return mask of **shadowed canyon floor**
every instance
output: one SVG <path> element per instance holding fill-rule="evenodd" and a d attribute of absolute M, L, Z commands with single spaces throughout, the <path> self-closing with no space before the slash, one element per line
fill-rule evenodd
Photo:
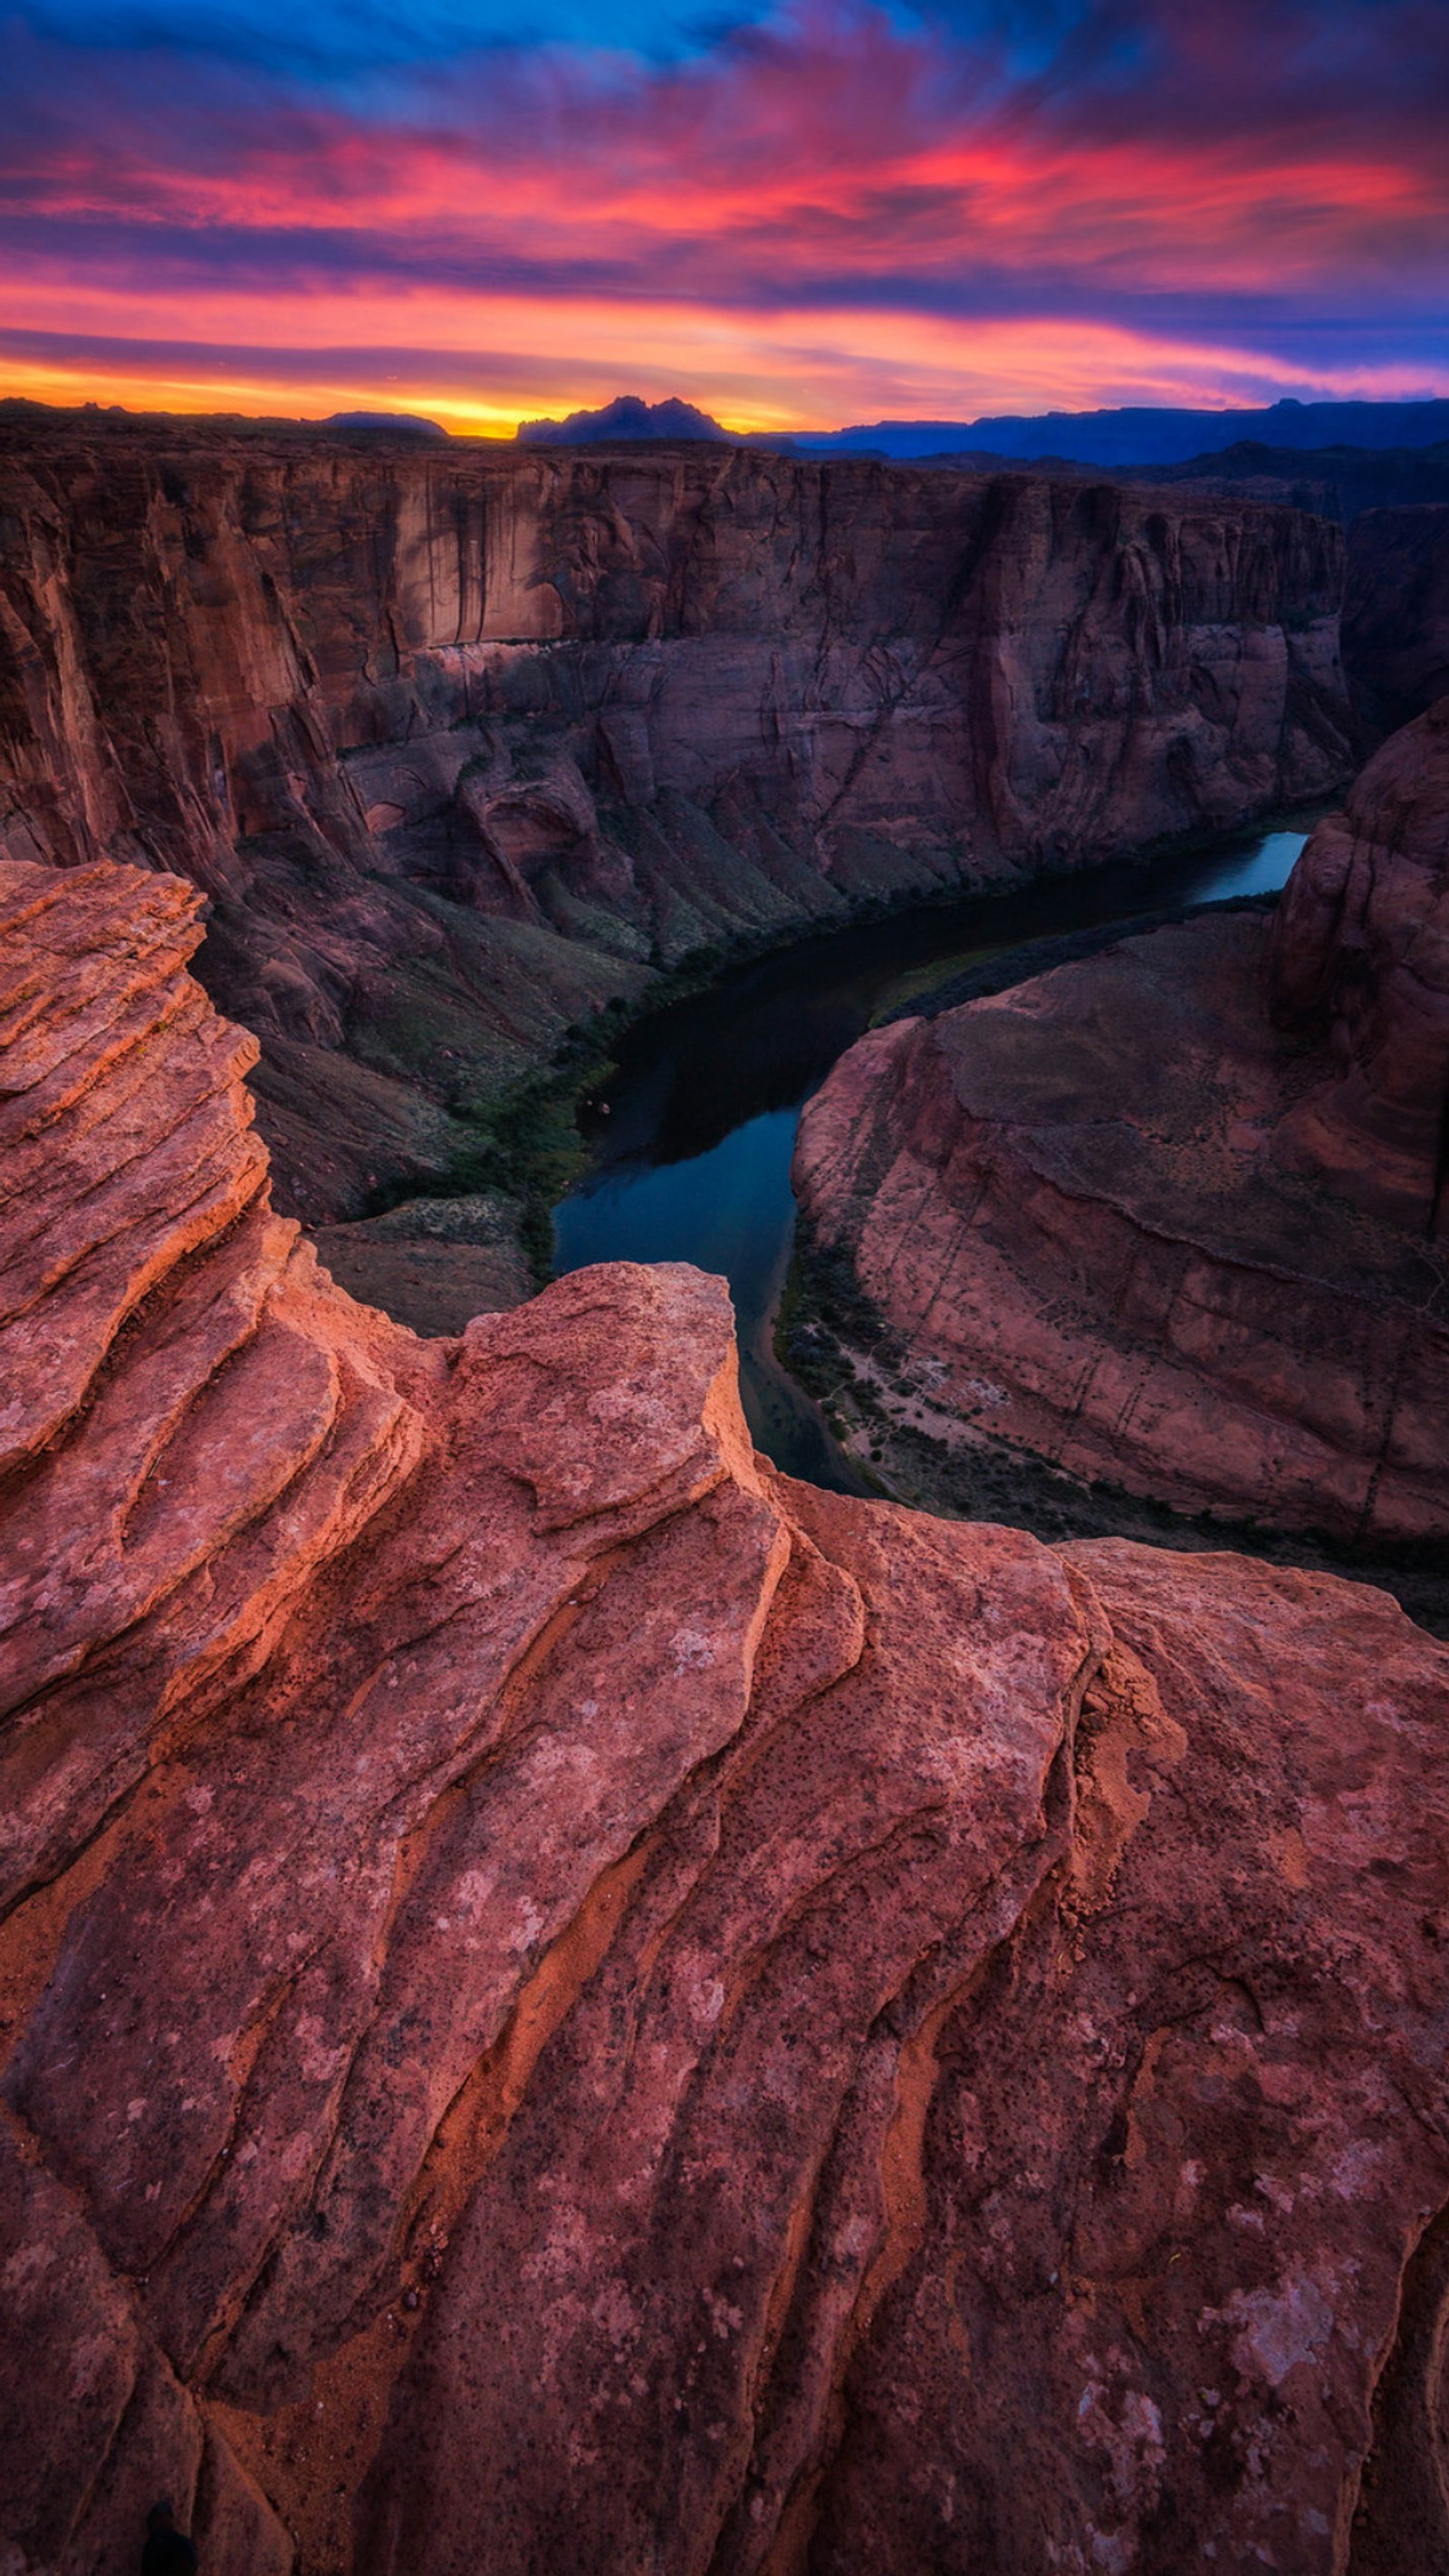
<path fill-rule="evenodd" d="M 1449 2553 L 1440 2344 L 1449 2154 L 1448 1656 L 1377 1591 L 1236 1559 L 1035 1539 L 815 1492 L 771 1474 L 744 1438 L 726 1299 L 685 1267 L 592 1269 L 429 1344 L 338 1290 L 269 1196 L 244 1082 L 256 1052 L 189 980 L 196 898 L 176 879 L 100 865 L 3 866 L 6 1205 L 0 1230 L 4 1698 L 0 1960 L 0 2456 L 10 2576 L 100 2576 L 129 2551 L 159 2490 L 198 2531 L 207 2576 L 338 2570 L 596 2576 L 596 2570 L 1179 2574 L 1185 2563 L 1372 2576 Z"/>
<path fill-rule="evenodd" d="M 912 1491 L 911 1449 L 967 1509 L 980 1478 L 1045 1468 L 1172 1506 L 1444 1561 L 1449 1480 L 1449 1277 L 1443 1228 L 1443 1104 L 1449 1093 L 1449 994 L 1444 928 L 1449 896 L 1449 701 L 1388 743 L 1300 857 L 1274 921 L 1244 913 L 1167 928 L 993 997 L 876 1031 L 844 1058 L 804 1114 L 795 1170 L 816 1251 L 834 1268 L 842 1345 L 870 1380 L 877 1419 L 905 1436 L 886 1464 L 893 1484 Z"/>

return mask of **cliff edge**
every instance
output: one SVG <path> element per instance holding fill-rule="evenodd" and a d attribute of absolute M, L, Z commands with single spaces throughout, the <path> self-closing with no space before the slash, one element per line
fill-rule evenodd
<path fill-rule="evenodd" d="M 723 1288 L 685 1268 L 591 1270 L 428 1344 L 339 1292 L 270 1198 L 244 1081 L 256 1053 L 187 976 L 197 898 L 177 880 L 96 863 L 64 874 L 10 863 L 0 873 L 3 1710 L 0 1720 L 0 2482 L 14 2576 L 99 2576 L 137 2548 L 146 2509 L 166 2492 L 213 2576 L 477 2569 L 569 2576 L 586 2567 L 917 2576 L 922 2566 L 1113 2566 L 1177 2576 L 1186 2555 L 1374 2576 L 1448 2544 L 1439 2361 L 1449 2202 L 1449 1798 L 1443 1748 L 1449 1657 L 1378 1592 L 1264 1565 L 940 1523 L 786 1483 L 749 1452 Z"/>

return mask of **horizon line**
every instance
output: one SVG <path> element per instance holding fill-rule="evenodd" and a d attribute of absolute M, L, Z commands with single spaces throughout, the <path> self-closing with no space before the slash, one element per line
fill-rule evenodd
<path fill-rule="evenodd" d="M 448 420 L 468 417 L 454 403 L 441 402 L 424 410 L 394 410 L 382 404 L 360 404 L 342 412 L 312 413 L 248 407 L 244 401 L 185 401 L 139 406 L 90 395 L 63 403 L 18 388 L 0 391 L 0 408 L 25 407 L 62 414 L 91 412 L 126 418 L 233 419 L 320 428 L 411 423 L 471 443 L 515 444 L 526 428 L 560 428 L 570 419 L 594 420 L 619 402 L 637 401 L 650 413 L 674 403 L 694 412 L 727 438 L 754 442 L 793 441 L 863 434 L 875 429 L 980 428 L 993 421 L 1010 422 L 1088 420 L 1119 415 L 1196 415 L 1217 419 L 1281 411 L 1408 409 L 1449 402 L 1449 394 L 1431 392 L 1373 395 L 1277 396 L 1272 402 L 1167 401 L 1108 404 L 1072 409 L 1057 404 L 1044 411 L 1005 410 L 972 415 L 883 414 L 873 421 L 844 421 L 827 426 L 788 428 L 730 421 L 679 394 L 653 398 L 621 391 L 596 404 L 582 403 L 555 413 L 500 415 L 498 428 L 451 427 Z M 0 370 L 0 388 L 8 371 Z"/>

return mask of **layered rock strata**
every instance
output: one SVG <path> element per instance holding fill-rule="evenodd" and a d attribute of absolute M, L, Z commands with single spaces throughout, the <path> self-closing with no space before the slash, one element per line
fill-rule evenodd
<path fill-rule="evenodd" d="M 1441 1537 L 1449 1520 L 1449 1295 L 1441 1208 L 1449 1064 L 1449 704 L 1389 744 L 1305 849 L 1276 919 L 1239 912 L 1164 929 L 986 1000 L 869 1035 L 838 1066 L 802 1120 L 796 1178 L 816 1243 L 845 1259 L 868 1312 L 854 1338 L 887 1412 L 958 1453 L 964 1473 L 984 1452 L 1027 1459 L 1170 1504 L 1376 1546 Z M 891 1364 L 869 1356 L 870 1321 L 885 1328 Z"/>
<path fill-rule="evenodd" d="M 207 988 L 260 1036 L 259 1110 L 287 1205 L 314 1223 L 364 1215 L 381 1184 L 427 1185 L 473 1139 L 468 1115 L 610 999 L 635 999 L 656 966 L 722 942 L 816 926 L 863 902 L 1081 860 L 1324 792 L 1347 773 L 1349 718 L 1336 658 L 1342 536 L 1287 509 L 850 462 L 821 466 L 732 449 L 502 450 L 95 421 L 0 427 L 0 847 L 67 867 L 107 855 L 189 875 L 210 897 Z"/>
<path fill-rule="evenodd" d="M 1381 1594 L 1310 1574 L 930 1521 L 785 1483 L 748 1450 L 723 1289 L 686 1268 L 582 1271 L 521 1310 L 429 1344 L 345 1297 L 270 1203 L 243 1082 L 256 1052 L 186 977 L 195 898 L 167 876 L 3 867 L 3 1618 L 0 1959 L 0 2489 L 12 2576 L 99 2576 L 136 2550 L 145 2509 L 168 2491 L 211 2576 L 497 2570 L 818 2571 L 1269 2566 L 1364 2575 L 1448 2548 L 1438 2327 L 1449 2194 L 1447 1657 Z"/>

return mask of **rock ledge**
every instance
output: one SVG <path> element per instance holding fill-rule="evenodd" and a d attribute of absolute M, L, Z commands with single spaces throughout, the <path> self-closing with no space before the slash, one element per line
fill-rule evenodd
<path fill-rule="evenodd" d="M 433 2569 L 565 2576 L 586 2568 L 916 2576 L 921 2568 L 1178 2570 L 1194 2556 L 1363 2576 L 1449 2542 L 1436 2464 L 1435 2267 L 1449 2193 L 1449 1807 L 1443 1754 L 1449 1660 L 1380 1594 L 1321 1577 L 1108 1544 L 1071 1549 L 815 1493 L 772 1476 L 745 1441 L 723 1288 L 685 1268 L 591 1270 L 434 1344 L 349 1301 L 270 1203 L 243 1080 L 254 1053 L 186 976 L 195 900 L 177 881 L 100 865 L 66 875 L 2 868 L 5 1204 L 0 1229 L 7 1477 L 0 1494 L 5 1653 L 0 1941 L 0 2467 L 7 2576 L 100 2576 L 131 2552 L 158 2491 L 199 2534 L 206 2576 Z"/>

